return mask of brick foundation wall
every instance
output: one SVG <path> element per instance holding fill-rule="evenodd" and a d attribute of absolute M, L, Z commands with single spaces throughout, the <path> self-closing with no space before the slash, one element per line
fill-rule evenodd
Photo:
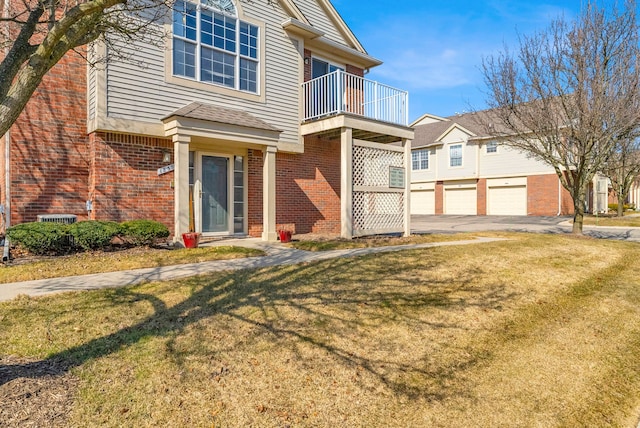
<path fill-rule="evenodd" d="M 315 233 L 338 234 L 341 226 L 340 211 L 340 142 L 336 140 L 328 140 L 316 138 L 305 138 L 305 152 L 301 154 L 276 153 L 276 218 L 277 228 L 289 230 L 295 233 Z M 248 157 L 248 184 L 249 188 L 248 215 L 248 228 L 250 236 L 259 236 L 262 232 L 262 151 L 250 150 Z"/>
<path fill-rule="evenodd" d="M 541 216 L 554 216 L 558 214 L 558 192 L 559 180 L 556 174 L 547 174 L 549 175 L 529 176 L 527 179 L 527 191 L 528 215 Z M 560 187 L 562 197 L 560 215 L 569 215 L 573 214 L 573 202 L 568 192 L 562 187 Z"/>
<path fill-rule="evenodd" d="M 247 157 L 247 174 L 248 196 L 247 206 L 248 214 L 247 220 L 248 228 L 248 235 L 256 237 L 260 237 L 263 230 L 263 217 L 262 213 L 263 205 L 263 177 L 262 173 L 263 165 L 263 152 L 258 150 L 253 150 L 249 149 Z"/>
<path fill-rule="evenodd" d="M 487 215 L 487 184 L 485 178 L 480 178 L 477 182 L 477 215 Z"/>
<path fill-rule="evenodd" d="M 171 185 L 175 175 L 171 172 L 158 176 L 157 169 L 170 164 L 162 162 L 163 154 L 168 151 L 173 155 L 173 143 L 167 139 L 121 134 L 101 133 L 94 133 L 89 136 L 92 158 L 91 176 L 89 190 L 93 206 L 92 218 L 100 220 L 125 221 L 135 219 L 152 219 L 163 223 L 173 231 L 174 219 L 174 190 Z"/>
<path fill-rule="evenodd" d="M 37 214 L 76 214 L 79 220 L 88 218 L 84 203 L 88 197 L 88 181 L 90 164 L 86 133 L 86 63 L 78 54 L 69 53 L 45 75 L 40 85 L 11 129 L 11 223 L 15 224 L 37 220 Z M 2 179 L 3 199 L 6 190 Z"/>
<path fill-rule="evenodd" d="M 434 194 L 435 202 L 435 214 L 438 215 L 438 214 L 442 215 L 444 212 L 444 193 L 443 182 L 441 181 L 437 181 L 435 187 L 435 196 Z"/>

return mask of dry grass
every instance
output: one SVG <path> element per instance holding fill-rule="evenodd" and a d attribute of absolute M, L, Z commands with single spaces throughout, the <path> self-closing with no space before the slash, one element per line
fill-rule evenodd
<path fill-rule="evenodd" d="M 61 426 L 103 426 L 418 427 L 431 426 L 635 426 L 640 406 L 640 280 L 637 275 L 638 245 L 561 236 L 508 234 L 510 241 L 462 247 L 443 247 L 201 277 L 180 281 L 32 299 L 25 297 L 0 305 L 0 353 L 28 360 L 18 371 L 0 360 L 0 420 L 8 394 L 30 369 L 47 362 L 56 362 L 60 376 L 73 376 L 79 387 L 66 392 L 75 402 Z"/>
<path fill-rule="evenodd" d="M 640 227 L 640 215 L 634 215 L 628 214 L 622 217 L 601 217 L 589 216 L 584 218 L 584 224 L 587 225 L 610 226 L 625 227 Z"/>
<path fill-rule="evenodd" d="M 0 265 L 0 283 L 4 283 L 106 272 L 193 263 L 215 260 L 222 260 L 245 257 L 261 256 L 265 254 L 260 250 L 238 247 L 221 246 L 217 247 L 206 247 L 194 249 L 177 249 L 140 247 L 117 251 L 105 252 L 99 251 L 80 253 L 67 256 L 34 258 L 7 265 Z"/>
<path fill-rule="evenodd" d="M 376 247 L 427 243 L 444 242 L 466 239 L 475 235 L 469 234 L 425 234 L 421 235 L 411 235 L 410 237 L 390 236 L 381 236 L 365 237 L 353 239 L 330 238 L 326 239 L 319 238 L 314 236 L 310 239 L 303 238 L 299 240 L 291 242 L 289 245 L 297 249 L 309 251 L 326 251 L 348 249 Z"/>

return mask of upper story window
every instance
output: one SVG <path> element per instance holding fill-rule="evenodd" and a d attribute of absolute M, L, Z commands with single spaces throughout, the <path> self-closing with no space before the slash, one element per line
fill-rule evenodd
<path fill-rule="evenodd" d="M 488 154 L 497 153 L 497 142 L 493 141 L 491 141 L 486 144 L 486 153 Z"/>
<path fill-rule="evenodd" d="M 419 149 L 412 151 L 412 170 L 429 170 L 429 149 Z"/>
<path fill-rule="evenodd" d="M 230 0 L 203 0 L 198 4 L 183 0 L 179 0 L 174 4 L 173 13 L 173 75 L 253 93 L 258 93 L 259 47 L 259 27 L 238 19 L 234 3 Z"/>
<path fill-rule="evenodd" d="M 454 144 L 456 145 L 451 145 L 449 148 L 449 153 L 450 167 L 455 167 L 462 166 L 462 144 Z"/>

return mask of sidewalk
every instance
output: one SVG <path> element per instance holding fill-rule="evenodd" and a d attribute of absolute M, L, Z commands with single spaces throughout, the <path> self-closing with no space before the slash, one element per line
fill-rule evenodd
<path fill-rule="evenodd" d="M 286 247 L 278 243 L 267 243 L 257 239 L 246 239 L 228 240 L 204 245 L 231 245 L 257 248 L 265 251 L 266 256 L 159 267 L 94 274 L 46 279 L 12 283 L 0 284 L 0 301 L 10 300 L 19 295 L 39 296 L 63 292 L 126 286 L 151 281 L 164 281 L 221 271 L 249 269 L 303 263 L 324 260 L 333 258 L 352 257 L 368 254 L 443 246 L 476 244 L 503 240 L 498 238 L 480 238 L 469 240 L 381 247 L 339 250 L 320 252 L 310 252 Z"/>

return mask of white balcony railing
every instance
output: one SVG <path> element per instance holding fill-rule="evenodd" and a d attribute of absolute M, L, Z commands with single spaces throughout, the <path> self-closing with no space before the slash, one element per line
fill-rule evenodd
<path fill-rule="evenodd" d="M 389 86 L 338 70 L 331 73 L 303 83 L 304 105 L 304 122 L 332 115 L 347 113 L 394 124 L 408 126 L 408 92 L 399 90 Z"/>

